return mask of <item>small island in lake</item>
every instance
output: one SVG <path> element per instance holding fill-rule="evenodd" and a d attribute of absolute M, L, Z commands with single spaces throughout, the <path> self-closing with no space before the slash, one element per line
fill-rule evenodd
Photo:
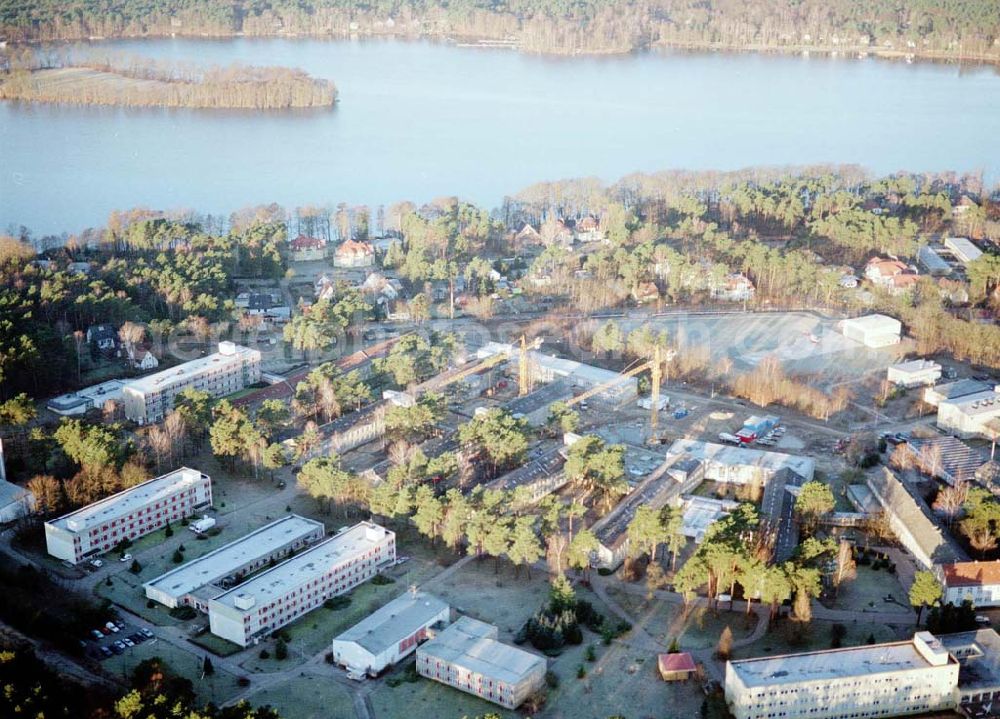
<path fill-rule="evenodd" d="M 0 98 L 36 102 L 135 107 L 181 107 L 192 108 L 266 110 L 333 106 L 337 98 L 336 86 L 329 80 L 313 78 L 302 70 L 280 67 L 255 67 L 238 65 L 196 69 L 167 66 L 151 60 L 130 60 L 126 62 L 109 60 L 68 62 L 55 67 L 20 67 L 0 76 Z"/>

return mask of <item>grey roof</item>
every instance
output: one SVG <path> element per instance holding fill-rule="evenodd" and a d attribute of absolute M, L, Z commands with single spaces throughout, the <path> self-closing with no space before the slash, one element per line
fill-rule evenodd
<path fill-rule="evenodd" d="M 936 636 L 945 648 L 959 658 L 960 666 L 958 685 L 960 690 L 973 690 L 979 688 L 994 688 L 1000 686 L 1000 636 L 991 628 Z"/>
<path fill-rule="evenodd" d="M 937 522 L 936 518 L 923 500 L 918 496 L 889 469 L 883 467 L 883 471 L 868 476 L 867 483 L 884 509 L 893 514 L 904 524 L 923 551 L 935 563 L 944 563 L 967 560 L 966 555 L 950 536 Z"/>
<path fill-rule="evenodd" d="M 954 382 L 937 385 L 927 390 L 932 392 L 945 400 L 951 400 L 990 390 L 991 386 L 987 383 L 971 379 L 962 379 Z"/>
<path fill-rule="evenodd" d="M 469 617 L 463 616 L 420 648 L 419 652 L 474 673 L 515 686 L 540 668 L 544 670 L 546 663 L 543 657 L 498 641 L 496 627 Z"/>
<path fill-rule="evenodd" d="M 373 655 L 378 655 L 412 635 L 442 613 L 450 609 L 449 605 L 436 597 L 422 592 L 403 594 L 387 604 L 335 638 L 336 642 L 352 642 L 356 643 Z"/>
<path fill-rule="evenodd" d="M 5 507 L 12 504 L 23 501 L 27 498 L 33 498 L 33 494 L 25 488 L 7 481 L 0 480 L 0 507 Z"/>
<path fill-rule="evenodd" d="M 513 490 L 520 486 L 530 486 L 535 482 L 553 475 L 561 470 L 566 460 L 561 446 L 546 453 L 537 459 L 527 463 L 516 469 L 501 476 L 487 484 L 487 489 L 496 490 Z"/>
<path fill-rule="evenodd" d="M 572 397 L 573 393 L 572 389 L 564 379 L 557 379 L 526 395 L 518 397 L 508 402 L 503 406 L 512 414 L 518 414 L 529 415 L 557 401 Z"/>
<path fill-rule="evenodd" d="M 938 436 L 926 439 L 914 438 L 908 440 L 907 445 L 921 465 L 921 470 L 927 473 L 959 479 L 972 479 L 976 472 L 987 460 L 984 454 L 970 447 L 959 439 L 949 436 Z"/>

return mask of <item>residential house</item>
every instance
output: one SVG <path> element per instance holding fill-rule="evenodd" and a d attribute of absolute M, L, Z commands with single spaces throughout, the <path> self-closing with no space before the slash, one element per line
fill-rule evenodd
<path fill-rule="evenodd" d="M 934 569 L 944 589 L 943 603 L 950 603 L 958 606 L 968 599 L 976 608 L 1000 606 L 1000 559 L 991 561 L 972 561 L 943 564 Z"/>
<path fill-rule="evenodd" d="M 93 347 L 96 347 L 97 351 L 106 356 L 113 356 L 117 351 L 119 343 L 118 331 L 111 324 L 99 324 L 88 327 L 86 334 L 86 342 Z"/>
<path fill-rule="evenodd" d="M 571 227 L 572 221 L 560 219 L 549 219 L 542 226 L 541 233 L 544 245 L 551 245 L 556 244 L 569 247 L 574 243 L 574 234 Z"/>
<path fill-rule="evenodd" d="M 978 207 L 977 203 L 967 195 L 963 195 L 953 208 L 952 212 L 954 216 L 960 216 L 965 214 L 973 208 Z"/>
<path fill-rule="evenodd" d="M 289 243 L 291 252 L 291 260 L 300 262 L 324 260 L 326 256 L 326 242 L 321 239 L 301 234 Z"/>
<path fill-rule="evenodd" d="M 138 348 L 130 345 L 127 350 L 129 362 L 133 369 L 141 370 L 145 371 L 157 368 L 159 363 L 157 359 L 148 349 Z"/>
<path fill-rule="evenodd" d="M 740 273 L 734 273 L 726 276 L 721 283 L 713 285 L 710 290 L 712 298 L 732 302 L 739 302 L 750 301 L 754 298 L 755 292 L 755 287 L 752 281 L 744 275 Z"/>
<path fill-rule="evenodd" d="M 867 263 L 865 270 L 865 277 L 873 284 L 884 289 L 894 296 L 902 294 L 912 288 L 919 280 L 919 275 L 910 267 L 904 263 L 894 258 L 884 258 L 874 257 Z"/>
<path fill-rule="evenodd" d="M 356 241 L 354 240 L 346 240 L 339 246 L 335 252 L 334 263 L 335 267 L 350 268 L 369 267 L 374 264 L 374 249 L 370 243 Z"/>
<path fill-rule="evenodd" d="M 71 273 L 78 274 L 89 275 L 91 268 L 91 263 L 83 261 L 76 262 L 71 262 L 68 264 L 67 271 Z"/>
<path fill-rule="evenodd" d="M 660 298 L 659 290 L 654 282 L 640 282 L 633 291 L 632 295 L 638 304 L 652 303 L 657 302 Z"/>
<path fill-rule="evenodd" d="M 581 242 L 593 242 L 605 240 L 605 236 L 600 227 L 600 223 L 598 219 L 589 215 L 581 219 L 576 224 L 575 229 L 576 239 Z"/>
<path fill-rule="evenodd" d="M 520 247 L 541 244 L 543 243 L 542 236 L 531 224 L 525 223 L 521 230 L 514 235 L 514 247 Z"/>

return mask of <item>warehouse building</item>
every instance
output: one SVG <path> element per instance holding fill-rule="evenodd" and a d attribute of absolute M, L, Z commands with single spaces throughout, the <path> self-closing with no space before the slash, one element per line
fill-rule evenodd
<path fill-rule="evenodd" d="M 908 463 L 926 475 L 943 480 L 952 486 L 961 481 L 973 481 L 979 469 L 987 462 L 987 458 L 980 452 L 970 447 L 960 440 L 949 436 L 937 436 L 928 438 L 911 438 L 906 442 L 898 446 L 897 450 Z"/>
<path fill-rule="evenodd" d="M 936 423 L 939 428 L 962 438 L 972 438 L 976 437 L 991 438 L 995 435 L 1000 435 L 1000 393 L 994 388 L 989 390 L 941 402 L 938 406 Z"/>
<path fill-rule="evenodd" d="M 924 569 L 930 569 L 936 564 L 967 560 L 963 551 L 940 525 L 922 498 L 914 494 L 888 467 L 867 477 L 866 483 L 888 519 L 890 527 L 900 542 L 918 561 Z"/>
<path fill-rule="evenodd" d="M 76 564 L 86 558 L 109 551 L 123 541 L 136 539 L 160 528 L 167 524 L 193 515 L 212 504 L 211 480 L 209 476 L 190 468 L 182 468 L 168 474 L 152 479 L 58 518 L 45 523 L 46 548 L 50 555 Z"/>
<path fill-rule="evenodd" d="M 498 627 L 464 616 L 418 648 L 416 666 L 420 675 L 451 686 L 512 710 L 517 708 L 534 693 L 543 687 L 547 661 L 542 657 L 498 641 Z"/>
<path fill-rule="evenodd" d="M 344 593 L 374 576 L 384 567 L 396 561 L 395 533 L 371 522 L 360 522 L 226 592 L 209 600 L 208 609 L 210 628 L 214 634 L 244 647 L 262 635 L 280 628 L 319 606 L 327 599 Z"/>
<path fill-rule="evenodd" d="M 0 524 L 17 520 L 31 514 L 35 508 L 35 496 L 30 490 L 7 481 L 3 478 L 4 472 L 2 451 L 0 451 Z"/>
<path fill-rule="evenodd" d="M 899 344 L 901 340 L 902 327 L 900 322 L 894 318 L 878 314 L 875 314 L 857 318 L 844 320 L 842 324 L 842 332 L 845 337 L 855 340 L 871 348 L 879 348 Z"/>
<path fill-rule="evenodd" d="M 935 571 L 944 589 L 943 603 L 950 603 L 958 606 L 968 599 L 976 607 L 1000 607 L 1000 559 L 992 561 L 971 561 L 948 563 L 935 567 Z"/>
<path fill-rule="evenodd" d="M 207 613 L 209 599 L 219 595 L 248 575 L 265 567 L 270 563 L 323 538 L 326 532 L 322 523 L 295 515 L 289 515 L 264 526 L 193 561 L 187 563 L 143 585 L 147 598 L 169 607 L 190 606 Z"/>
<path fill-rule="evenodd" d="M 680 439 L 674 442 L 668 450 L 668 456 L 685 454 L 704 462 L 704 479 L 723 483 L 746 484 L 757 482 L 764 485 L 779 472 L 787 469 L 799 476 L 805 481 L 812 481 L 815 471 L 815 462 L 812 458 L 776 452 L 759 450 L 695 440 Z"/>
<path fill-rule="evenodd" d="M 126 418 L 139 424 L 144 424 L 161 421 L 173 407 L 176 395 L 186 389 L 191 388 L 207 392 L 214 397 L 221 397 L 239 391 L 261 380 L 261 352 L 228 341 L 223 341 L 218 344 L 218 352 L 130 382 L 122 390 L 122 399 Z"/>
<path fill-rule="evenodd" d="M 982 256 L 982 251 L 977 248 L 969 239 L 961 237 L 949 237 L 944 240 L 944 246 L 953 254 L 956 259 L 964 265 L 967 265 Z"/>
<path fill-rule="evenodd" d="M 867 717 L 888 717 L 927 713 L 951 709 L 955 706 L 955 692 L 959 678 L 959 664 L 938 639 L 928 632 L 917 632 L 912 640 L 834 650 L 827 650 L 726 662 L 725 695 L 729 707 L 736 719 L 764 719 L 806 717 L 813 719 L 853 719 Z"/>
<path fill-rule="evenodd" d="M 926 404 L 936 407 L 945 401 L 956 400 L 971 395 L 992 390 L 992 385 L 977 380 L 966 379 L 956 381 L 925 388 L 923 399 Z"/>
<path fill-rule="evenodd" d="M 437 598 L 422 592 L 412 591 L 393 600 L 334 639 L 332 643 L 333 662 L 354 674 L 374 676 L 414 652 L 419 644 L 428 639 L 430 630 L 437 625 L 446 625 L 450 617 L 450 606 Z"/>
<path fill-rule="evenodd" d="M 887 374 L 887 381 L 895 385 L 910 388 L 920 386 L 932 386 L 942 377 L 942 368 L 940 364 L 931 360 L 917 359 L 906 362 L 895 364 L 888 367 Z"/>

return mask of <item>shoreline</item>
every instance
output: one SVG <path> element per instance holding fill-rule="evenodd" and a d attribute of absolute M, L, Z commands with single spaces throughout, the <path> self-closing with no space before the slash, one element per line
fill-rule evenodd
<path fill-rule="evenodd" d="M 655 52 L 681 51 L 711 53 L 805 56 L 814 55 L 834 59 L 875 59 L 926 63 L 1000 67 L 1000 54 L 956 54 L 937 51 L 921 51 L 917 48 L 902 49 L 854 45 L 790 45 L 774 46 L 757 44 L 741 45 L 696 41 L 664 40 L 628 48 L 558 49 L 544 49 L 526 48 L 517 38 L 497 38 L 485 36 L 469 36 L 429 32 L 417 33 L 360 31 L 344 32 L 309 32 L 254 34 L 241 31 L 227 32 L 174 32 L 129 33 L 111 36 L 83 36 L 8 42 L 7 47 L 36 47 L 59 44 L 171 39 L 214 40 L 224 41 L 237 39 L 260 40 L 291 40 L 302 39 L 347 42 L 374 40 L 409 42 L 429 41 L 466 49 L 508 50 L 527 55 L 558 58 L 596 58 Z"/>

